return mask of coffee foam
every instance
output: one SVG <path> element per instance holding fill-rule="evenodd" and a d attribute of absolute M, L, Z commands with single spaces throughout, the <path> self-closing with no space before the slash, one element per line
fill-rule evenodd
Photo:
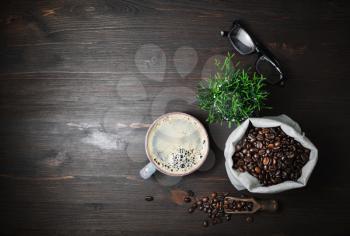
<path fill-rule="evenodd" d="M 149 131 L 146 147 L 148 151 L 149 156 L 157 167 L 164 172 L 171 175 L 184 175 L 191 172 L 199 167 L 204 162 L 209 148 L 206 131 L 198 121 L 192 117 L 183 113 L 170 113 L 155 122 Z"/>

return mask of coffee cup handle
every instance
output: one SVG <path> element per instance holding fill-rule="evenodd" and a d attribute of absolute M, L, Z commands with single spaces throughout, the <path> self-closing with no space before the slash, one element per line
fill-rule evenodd
<path fill-rule="evenodd" d="M 139 173 L 140 173 L 140 175 L 143 179 L 147 179 L 149 178 L 155 173 L 156 169 L 155 165 L 151 162 L 148 163 L 148 164 L 141 169 Z"/>

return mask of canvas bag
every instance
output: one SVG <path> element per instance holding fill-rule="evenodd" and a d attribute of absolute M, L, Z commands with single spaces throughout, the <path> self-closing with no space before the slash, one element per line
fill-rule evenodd
<path fill-rule="evenodd" d="M 250 118 L 246 120 L 231 133 L 226 142 L 224 154 L 226 160 L 225 165 L 228 176 L 231 182 L 237 190 L 241 190 L 246 189 L 251 192 L 256 193 L 276 193 L 291 189 L 303 187 L 305 186 L 317 162 L 318 156 L 318 151 L 317 149 L 301 130 L 300 125 L 284 114 L 283 114 L 279 116 L 258 118 Z M 311 150 L 309 160 L 302 169 L 302 176 L 296 181 L 287 181 L 271 186 L 263 186 L 259 183 L 258 179 L 246 172 L 240 172 L 233 169 L 233 162 L 232 157 L 235 151 L 235 146 L 243 137 L 249 125 L 250 121 L 254 127 L 272 127 L 281 126 L 281 129 L 288 135 L 292 137 L 299 142 L 305 147 Z"/>

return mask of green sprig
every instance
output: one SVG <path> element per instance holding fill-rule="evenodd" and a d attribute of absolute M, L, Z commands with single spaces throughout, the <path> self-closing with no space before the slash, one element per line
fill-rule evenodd
<path fill-rule="evenodd" d="M 253 73 L 252 75 L 243 69 L 237 69 L 239 62 L 234 66 L 232 62 L 233 54 L 232 56 L 229 52 L 222 64 L 216 60 L 215 64 L 218 70 L 214 77 L 209 78 L 208 81 L 202 82 L 199 84 L 197 98 L 199 107 L 208 112 L 208 116 L 207 121 L 210 123 L 227 121 L 230 128 L 233 123 L 238 124 L 249 117 L 253 115 L 257 112 L 265 108 L 264 101 L 267 98 L 268 94 L 264 87 L 264 77 Z"/>

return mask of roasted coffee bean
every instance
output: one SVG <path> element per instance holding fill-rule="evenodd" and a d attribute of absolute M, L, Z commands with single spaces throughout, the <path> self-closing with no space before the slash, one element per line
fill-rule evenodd
<path fill-rule="evenodd" d="M 188 207 L 188 213 L 193 213 L 194 212 L 194 208 L 190 207 L 189 209 Z"/>
<path fill-rule="evenodd" d="M 266 152 L 266 150 L 264 149 L 260 149 L 258 152 L 259 155 L 264 155 Z"/>
<path fill-rule="evenodd" d="M 274 157 L 272 164 L 275 165 L 276 165 L 277 161 Z"/>
<path fill-rule="evenodd" d="M 244 161 L 248 163 L 252 161 L 252 158 L 248 157 L 248 154 L 247 157 L 244 158 Z"/>
<path fill-rule="evenodd" d="M 269 133 L 265 135 L 266 138 L 270 140 L 273 140 L 275 137 L 275 135 L 271 133 Z"/>
<path fill-rule="evenodd" d="M 237 165 L 239 166 L 243 166 L 244 165 L 244 161 L 242 160 L 238 160 Z"/>
<path fill-rule="evenodd" d="M 264 134 L 266 134 L 270 132 L 270 129 L 268 128 L 261 128 L 261 132 Z"/>
<path fill-rule="evenodd" d="M 187 196 L 184 197 L 184 202 L 187 203 L 191 202 L 191 198 Z"/>
<path fill-rule="evenodd" d="M 253 203 L 252 202 L 248 202 L 247 205 L 248 211 L 252 211 L 253 209 Z"/>
<path fill-rule="evenodd" d="M 258 175 L 261 171 L 262 170 L 258 167 L 255 167 L 254 170 Z"/>
<path fill-rule="evenodd" d="M 251 133 L 252 134 L 248 134 L 248 138 L 250 142 L 254 142 L 256 139 L 256 137 Z"/>
<path fill-rule="evenodd" d="M 204 220 L 202 224 L 203 227 L 208 227 L 209 224 L 207 220 Z"/>
<path fill-rule="evenodd" d="M 249 216 L 246 217 L 246 222 L 248 223 L 252 223 L 253 221 L 253 217 Z"/>
<path fill-rule="evenodd" d="M 288 152 L 287 154 L 287 158 L 291 159 L 294 158 L 295 154 L 292 152 Z"/>
<path fill-rule="evenodd" d="M 261 149 L 263 146 L 262 142 L 261 143 L 260 141 L 256 142 L 256 146 L 255 144 L 256 148 Z"/>
<path fill-rule="evenodd" d="M 241 152 L 237 150 L 233 157 L 233 168 L 241 172 L 248 172 L 259 180 L 262 185 L 267 186 L 280 183 L 287 180 L 291 180 L 296 181 L 301 175 L 301 170 L 308 161 L 309 160 L 310 150 L 306 149 L 298 142 L 284 133 L 280 127 L 266 128 L 256 128 L 252 127 L 247 130 L 247 137 L 242 139 L 239 143 Z"/>
<path fill-rule="evenodd" d="M 154 197 L 152 196 L 146 196 L 145 199 L 147 201 L 153 201 L 154 199 Z"/>
<path fill-rule="evenodd" d="M 288 175 L 289 174 L 285 171 L 282 171 L 282 178 L 286 178 Z"/>
<path fill-rule="evenodd" d="M 268 165 L 270 161 L 271 160 L 267 157 L 263 158 L 263 163 L 264 165 Z"/>
<path fill-rule="evenodd" d="M 208 197 L 204 197 L 203 199 L 202 197 L 202 202 L 204 203 L 208 202 L 209 198 Z"/>
<path fill-rule="evenodd" d="M 216 198 L 217 197 L 217 193 L 216 192 L 212 192 L 211 195 L 212 198 Z"/>

